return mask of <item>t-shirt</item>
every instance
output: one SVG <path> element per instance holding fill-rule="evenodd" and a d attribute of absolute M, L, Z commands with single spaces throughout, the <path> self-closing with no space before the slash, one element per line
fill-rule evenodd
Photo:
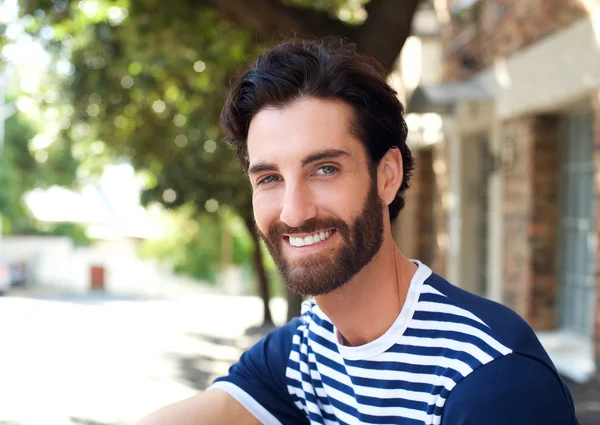
<path fill-rule="evenodd" d="M 577 425 L 571 395 L 531 328 L 515 313 L 506 307 L 455 287 L 417 261 L 418 269 L 411 281 L 405 304 L 396 320 L 384 335 L 362 346 L 346 346 L 334 325 L 313 301 L 303 303 L 302 316 L 272 332 L 243 354 L 238 362 L 230 368 L 228 376 L 218 378 L 209 389 L 222 389 L 234 397 L 263 424 L 399 424 L 414 425 L 433 424 L 456 425 Z"/>

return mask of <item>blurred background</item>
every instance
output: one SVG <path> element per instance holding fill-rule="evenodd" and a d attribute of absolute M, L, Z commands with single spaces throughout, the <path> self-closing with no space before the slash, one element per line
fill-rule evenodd
<path fill-rule="evenodd" d="M 250 188 L 221 139 L 218 118 L 232 73 L 276 41 L 288 35 L 341 36 L 354 40 L 360 52 L 376 57 L 389 71 L 389 80 L 406 106 L 409 140 L 418 164 L 405 208 L 393 227 L 399 247 L 410 257 L 420 259 L 455 284 L 513 308 L 533 326 L 572 391 L 581 425 L 600 424 L 600 250 L 598 246 L 600 199 L 600 1 L 593 0 L 101 0 L 0 0 L 0 294 L 0 425 L 130 425 L 152 410 L 203 390 L 262 335 L 299 313 L 300 299 L 287 293 L 269 256 L 253 234 Z"/>

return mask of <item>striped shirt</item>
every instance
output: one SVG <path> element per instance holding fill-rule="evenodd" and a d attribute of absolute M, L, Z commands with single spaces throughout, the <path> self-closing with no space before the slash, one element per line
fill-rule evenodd
<path fill-rule="evenodd" d="M 489 424 L 576 423 L 570 394 L 529 326 L 509 309 L 456 288 L 435 274 L 425 265 L 417 263 L 419 267 L 411 282 L 403 309 L 386 333 L 372 342 L 356 347 L 343 345 L 337 329 L 314 301 L 304 303 L 302 316 L 269 335 L 243 355 L 239 362 L 230 369 L 228 376 L 217 379 L 211 387 L 227 391 L 264 424 L 401 424 L 412 425 L 485 423 Z M 522 402 L 523 396 L 530 397 L 536 389 L 551 395 L 540 403 Z M 499 403 L 498 399 L 503 396 L 519 400 Z M 529 386 L 518 385 L 525 376 Z"/>

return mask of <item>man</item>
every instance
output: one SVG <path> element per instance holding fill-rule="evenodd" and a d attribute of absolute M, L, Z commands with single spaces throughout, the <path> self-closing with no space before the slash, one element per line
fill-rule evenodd
<path fill-rule="evenodd" d="M 407 130 L 396 94 L 386 83 L 384 71 L 371 59 L 358 55 L 350 44 L 332 39 L 318 42 L 291 40 L 272 48 L 239 73 L 221 115 L 224 130 L 251 182 L 257 232 L 263 238 L 288 287 L 296 293 L 313 296 L 315 301 L 303 303 L 303 315 L 267 336 L 244 354 L 225 377 L 219 378 L 206 392 L 157 411 L 141 421 L 140 425 L 267 424 L 398 424 L 491 425 L 576 424 L 571 395 L 530 327 L 508 308 L 470 294 L 446 282 L 425 265 L 404 257 L 392 239 L 391 222 L 402 209 L 414 161 L 406 144 Z"/>

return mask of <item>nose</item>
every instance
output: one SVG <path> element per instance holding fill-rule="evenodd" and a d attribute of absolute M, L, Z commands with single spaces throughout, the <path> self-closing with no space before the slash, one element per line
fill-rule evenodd
<path fill-rule="evenodd" d="M 285 192 L 282 209 L 280 215 L 280 220 L 284 223 L 291 227 L 298 227 L 305 223 L 308 220 L 316 216 L 316 207 L 310 189 L 304 184 L 299 183 L 285 187 Z"/>

